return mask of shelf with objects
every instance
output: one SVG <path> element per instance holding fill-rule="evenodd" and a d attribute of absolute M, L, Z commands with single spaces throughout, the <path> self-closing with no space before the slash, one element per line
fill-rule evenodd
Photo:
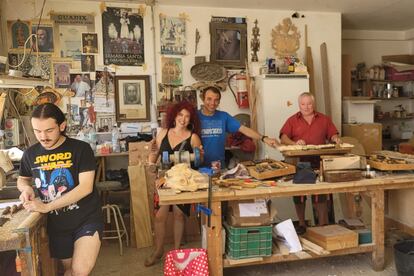
<path fill-rule="evenodd" d="M 383 57 L 382 64 L 369 67 L 363 63 L 353 64 L 351 55 L 343 55 L 342 64 L 342 90 L 344 113 L 344 122 L 349 123 L 361 122 L 364 123 L 380 123 L 382 127 L 383 149 L 392 150 L 397 150 L 400 143 L 408 140 L 413 136 L 414 126 L 414 66 L 407 64 L 403 66 L 400 64 L 396 65 L 390 61 L 387 57 Z"/>

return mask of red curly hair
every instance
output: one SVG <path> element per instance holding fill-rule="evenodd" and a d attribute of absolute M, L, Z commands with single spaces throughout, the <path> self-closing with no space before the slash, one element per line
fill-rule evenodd
<path fill-rule="evenodd" d="M 186 127 L 190 130 L 200 136 L 201 129 L 201 125 L 196 109 L 192 104 L 187 101 L 182 101 L 175 104 L 170 105 L 167 110 L 167 123 L 166 127 L 169 129 L 175 127 L 175 120 L 179 112 L 184 109 L 188 111 L 190 114 L 190 121 L 188 126 Z"/>

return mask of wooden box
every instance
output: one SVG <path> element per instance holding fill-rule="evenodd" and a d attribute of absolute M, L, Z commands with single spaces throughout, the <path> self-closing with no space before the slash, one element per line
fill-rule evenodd
<path fill-rule="evenodd" d="M 362 179 L 363 177 L 361 170 L 336 170 L 334 171 L 324 171 L 323 176 L 324 174 L 324 181 L 327 182 L 343 182 L 354 181 Z"/>
<path fill-rule="evenodd" d="M 348 229 L 342 226 L 336 224 L 332 225 L 313 227 L 307 228 L 305 236 L 306 238 L 324 248 L 329 251 L 339 250 L 341 249 L 357 247 L 358 245 L 358 233 L 354 231 Z"/>
<path fill-rule="evenodd" d="M 249 172 L 250 175 L 255 178 L 260 180 L 273 178 L 291 174 L 294 174 L 296 171 L 296 167 L 290 164 L 285 163 L 283 162 L 270 159 L 261 162 L 256 162 L 256 163 L 248 161 L 243 163 L 247 168 Z M 258 170 L 258 166 L 263 168 L 268 166 L 272 169 L 266 169 L 262 171 Z M 268 164 L 266 165 L 262 165 L 264 164 Z"/>

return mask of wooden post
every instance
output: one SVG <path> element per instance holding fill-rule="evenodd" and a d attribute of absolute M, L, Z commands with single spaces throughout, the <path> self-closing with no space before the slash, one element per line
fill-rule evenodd
<path fill-rule="evenodd" d="M 213 201 L 211 207 L 212 211 L 211 220 L 211 226 L 209 229 L 207 226 L 207 247 L 209 266 L 210 276 L 223 276 L 223 267 L 222 236 L 221 201 Z"/>
<path fill-rule="evenodd" d="M 379 189 L 371 193 L 372 197 L 371 201 L 372 215 L 372 227 L 373 243 L 375 244 L 374 249 L 372 255 L 372 266 L 375 271 L 382 271 L 384 268 L 385 259 L 384 246 L 384 189 Z"/>
<path fill-rule="evenodd" d="M 324 99 L 325 111 L 325 115 L 329 116 L 330 117 L 332 115 L 331 110 L 330 86 L 329 75 L 329 68 L 327 51 L 327 47 L 326 43 L 322 43 L 320 47 L 321 57 L 322 73 L 323 89 Z"/>
<path fill-rule="evenodd" d="M 133 217 L 134 225 L 136 242 L 137 248 L 149 247 L 153 245 L 153 241 L 151 225 L 150 213 L 147 192 L 147 184 L 144 165 L 138 165 L 136 166 L 129 166 L 128 171 L 130 182 L 130 187 L 133 213 L 134 219 Z"/>

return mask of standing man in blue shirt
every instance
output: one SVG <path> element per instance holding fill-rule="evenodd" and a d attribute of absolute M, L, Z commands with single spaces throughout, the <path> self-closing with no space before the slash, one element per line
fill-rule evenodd
<path fill-rule="evenodd" d="M 201 98 L 204 104 L 198 112 L 201 123 L 201 136 L 204 153 L 204 164 L 207 166 L 211 166 L 211 161 L 221 161 L 222 167 L 224 166 L 226 133 L 234 133 L 238 131 L 251 138 L 256 140 L 260 140 L 270 146 L 275 147 L 281 145 L 275 138 L 271 138 L 260 134 L 256 131 L 243 125 L 229 114 L 226 112 L 217 110 L 220 103 L 221 95 L 220 90 L 213 86 L 205 88 L 201 92 Z"/>

